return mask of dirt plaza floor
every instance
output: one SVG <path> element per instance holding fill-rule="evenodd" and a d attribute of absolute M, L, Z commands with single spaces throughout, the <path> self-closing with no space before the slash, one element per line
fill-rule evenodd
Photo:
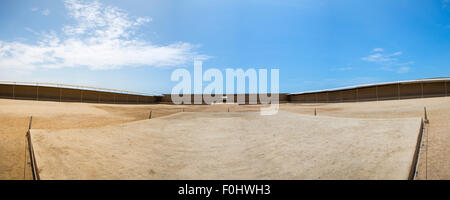
<path fill-rule="evenodd" d="M 407 179 L 412 166 L 414 154 L 421 122 L 420 118 L 386 119 L 382 120 L 352 119 L 303 115 L 294 113 L 284 112 L 269 116 L 263 116 L 256 112 L 184 112 L 164 117 L 98 128 L 64 130 L 60 131 L 33 130 L 31 135 L 39 173 L 41 179 Z"/>
<path fill-rule="evenodd" d="M 37 155 L 38 161 L 43 163 L 40 174 L 51 179 L 88 179 L 92 178 L 107 179 L 125 179 L 141 177 L 145 179 L 209 178 L 264 179 L 404 179 L 407 165 L 397 165 L 394 171 L 385 163 L 399 162 L 408 164 L 411 158 L 412 138 L 417 139 L 418 125 L 414 125 L 424 114 L 423 107 L 427 107 L 430 123 L 426 125 L 420 149 L 418 168 L 416 179 L 450 179 L 450 138 L 449 129 L 450 97 L 438 97 L 436 98 L 328 104 L 298 104 L 288 103 L 280 105 L 279 118 L 270 120 L 260 119 L 258 112 L 261 105 L 167 105 L 163 104 L 145 105 L 125 105 L 54 102 L 0 99 L 0 179 L 31 179 L 31 173 L 28 162 L 25 134 L 28 129 L 29 116 L 33 115 L 32 130 L 33 141 L 39 139 L 42 143 L 36 142 L 35 151 L 48 152 Z M 98 163 L 82 160 L 86 158 L 97 158 L 101 161 L 117 163 L 113 168 L 103 167 Z M 319 129 L 329 126 L 335 130 L 342 130 L 329 135 L 313 134 L 314 133 L 325 133 Z M 353 163 L 352 155 L 364 162 L 378 167 L 362 167 L 361 163 Z M 320 166 L 324 171 L 305 173 L 312 166 Z M 363 127 L 370 127 L 377 133 L 377 137 L 370 137 L 368 129 Z M 130 170 L 130 166 L 143 164 L 147 167 Z M 221 130 L 196 128 L 199 123 L 208 128 L 221 128 Z M 112 147 L 132 147 L 137 149 L 124 152 L 127 148 L 117 149 Z M 343 169 L 365 169 L 351 173 Z M 64 159 L 80 159 L 67 164 Z M 59 168 L 44 163 L 58 163 Z M 148 159 L 132 159 L 136 156 L 142 156 Z M 221 172 L 219 166 L 230 166 Z M 183 124 L 195 124 L 188 129 Z M 92 171 L 78 171 L 90 167 Z M 360 154 L 354 153 L 358 149 L 362 150 Z M 103 147 L 97 151 L 92 147 Z M 315 108 L 318 116 L 313 117 Z M 111 133 L 116 137 L 106 137 Z M 389 157 L 391 153 L 399 156 Z M 339 124 L 330 121 L 342 121 Z M 374 127 L 383 127 L 380 131 Z M 203 177 L 202 170 L 207 170 Z M 306 126 L 299 131 L 301 125 Z M 149 121 L 150 110 L 152 117 Z"/>

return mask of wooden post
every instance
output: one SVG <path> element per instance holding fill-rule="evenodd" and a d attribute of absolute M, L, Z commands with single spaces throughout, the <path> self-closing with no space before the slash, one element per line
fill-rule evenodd
<path fill-rule="evenodd" d="M 317 114 L 316 107 L 314 110 L 314 116 L 318 115 Z"/>
<path fill-rule="evenodd" d="M 29 128 L 28 130 L 30 130 L 32 126 L 32 121 L 33 117 L 31 116 L 30 115 Z"/>
<path fill-rule="evenodd" d="M 429 121 L 427 115 L 427 111 L 425 106 L 424 108 L 424 123 L 427 123 L 428 125 Z"/>
<path fill-rule="evenodd" d="M 26 160 L 28 160 L 27 158 L 27 154 L 28 138 L 28 131 L 25 136 L 24 147 L 25 147 L 24 150 L 24 175 L 23 179 L 25 180 L 26 178 L 26 176 L 27 166 L 31 163 Z"/>
<path fill-rule="evenodd" d="M 29 128 L 26 134 L 26 136 L 28 143 L 28 148 L 30 157 L 30 161 L 33 178 L 33 180 L 40 180 L 39 174 L 38 171 L 34 153 L 33 147 L 31 141 L 30 128 L 31 130 L 32 124 L 32 116 L 30 116 Z"/>
<path fill-rule="evenodd" d="M 152 117 L 152 110 L 151 110 L 149 115 L 149 119 L 153 118 Z"/>

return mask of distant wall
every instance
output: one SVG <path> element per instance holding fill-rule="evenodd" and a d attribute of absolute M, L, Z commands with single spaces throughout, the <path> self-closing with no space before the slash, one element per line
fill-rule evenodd
<path fill-rule="evenodd" d="M 0 98 L 18 99 L 31 100 L 50 101 L 73 102 L 103 103 L 120 104 L 145 104 L 158 103 L 161 97 L 157 96 L 149 96 L 132 94 L 116 93 L 114 92 L 98 91 L 83 89 L 68 88 L 44 86 L 31 85 L 0 84 Z"/>
<path fill-rule="evenodd" d="M 429 79 L 421 81 L 401 82 L 357 87 L 348 89 L 315 92 L 296 94 L 291 94 L 279 93 L 279 103 L 293 102 L 291 103 L 329 103 L 350 102 L 373 101 L 403 99 L 435 97 L 448 96 L 450 93 L 450 87 L 449 80 L 438 80 Z M 141 104 L 164 103 L 172 104 L 171 95 L 166 93 L 162 96 L 151 96 L 113 92 L 71 88 L 30 85 L 0 84 L 0 98 L 21 99 L 49 101 L 74 102 L 104 103 L 119 104 Z M 233 94 L 231 95 L 226 95 L 229 99 L 234 97 L 234 103 L 240 95 Z M 245 104 L 249 104 L 249 94 L 242 94 L 245 99 Z M 190 95 L 192 105 L 196 95 Z M 259 94 L 257 97 L 257 103 L 260 103 Z"/>
<path fill-rule="evenodd" d="M 249 104 L 249 94 L 233 94 L 229 95 L 223 95 L 230 99 L 234 99 L 234 102 L 237 102 L 237 98 L 242 95 L 242 97 L 240 97 L 245 99 L 245 104 Z M 165 103 L 172 104 L 171 94 L 164 94 L 161 100 L 161 103 Z M 280 93 L 279 96 L 279 101 L 280 103 L 284 103 L 288 102 L 288 94 L 284 93 Z M 189 95 L 191 100 L 191 104 L 194 104 L 194 98 L 197 96 L 201 97 L 203 95 L 194 94 L 193 95 Z M 257 98 L 257 104 L 260 104 L 260 96 L 258 93 Z M 203 100 L 202 103 L 202 104 L 206 104 Z M 270 97 L 270 93 L 268 96 Z"/>
<path fill-rule="evenodd" d="M 296 94 L 290 94 L 288 98 L 290 102 L 299 103 L 325 103 L 348 102 L 373 101 L 418 98 L 437 97 L 448 96 L 450 93 L 450 85 L 447 80 L 423 80 L 425 81 L 403 82 L 379 85 L 366 86 L 349 89 L 345 89 L 333 91 L 314 92 L 310 93 Z"/>

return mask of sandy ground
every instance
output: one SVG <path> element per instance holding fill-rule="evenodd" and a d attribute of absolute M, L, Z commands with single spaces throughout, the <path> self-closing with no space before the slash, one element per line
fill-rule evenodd
<path fill-rule="evenodd" d="M 29 116 L 33 114 L 33 128 L 38 129 L 56 130 L 91 127 L 93 128 L 147 119 L 151 109 L 153 118 L 164 116 L 182 111 L 189 112 L 198 111 L 225 112 L 229 107 L 231 112 L 242 111 L 258 111 L 260 107 L 256 105 L 244 106 L 231 105 L 209 106 L 142 105 L 123 105 L 51 102 L 0 99 L 0 179 L 27 179 L 31 177 L 25 161 L 25 134 L 28 128 Z M 323 104 L 280 104 L 280 110 L 311 115 L 317 107 L 317 115 L 351 118 L 378 118 L 382 119 L 391 118 L 423 117 L 423 107 L 427 105 L 428 115 L 430 122 L 426 128 L 420 153 L 419 166 L 416 179 L 450 179 L 450 123 L 450 97 L 446 97 L 370 102 Z"/>
<path fill-rule="evenodd" d="M 385 119 L 355 119 L 305 115 L 287 112 L 283 112 L 270 116 L 263 116 L 256 112 L 184 112 L 165 117 L 97 128 L 50 131 L 33 129 L 31 133 L 34 150 L 41 179 L 175 179 L 333 179 L 408 179 L 412 164 L 421 122 L 421 118 Z"/>
<path fill-rule="evenodd" d="M 352 103 L 318 104 L 287 104 L 281 106 L 281 110 L 287 110 L 298 113 L 313 114 L 315 107 L 317 110 L 317 114 L 329 116 L 353 118 L 377 118 L 382 119 L 393 118 L 416 117 L 424 117 L 424 107 L 426 107 L 430 123 L 426 127 L 420 154 L 419 164 L 416 179 L 421 180 L 425 179 L 440 180 L 450 180 L 450 97 L 437 97 L 432 98 L 401 100 L 364 102 Z"/>
<path fill-rule="evenodd" d="M 235 110 L 239 109 L 240 111 L 253 110 L 259 106 L 253 106 L 243 107 L 235 105 L 219 105 L 214 107 L 198 105 L 189 106 L 183 105 L 168 105 L 164 104 L 146 105 L 124 105 L 102 104 L 76 103 L 64 103 L 48 101 L 18 100 L 0 99 L 0 180 L 9 180 L 32 179 L 31 170 L 28 163 L 28 157 L 26 149 L 26 140 L 25 136 L 28 129 L 30 115 L 33 116 L 32 129 L 38 129 L 57 130 L 79 128 L 90 128 L 141 120 L 149 118 L 150 111 L 152 111 L 152 118 L 155 118 L 179 112 L 202 111 L 208 111 L 212 112 L 221 111 Z"/>

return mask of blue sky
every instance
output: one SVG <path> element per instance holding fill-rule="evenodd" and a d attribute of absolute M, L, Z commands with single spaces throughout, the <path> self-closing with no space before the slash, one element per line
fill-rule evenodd
<path fill-rule="evenodd" d="M 280 92 L 293 92 L 332 88 L 360 84 L 434 77 L 450 77 L 450 0 L 382 0 L 372 1 L 336 0 L 263 1 L 218 1 L 196 0 L 191 1 L 117 0 L 90 1 L 60 0 L 1 0 L 0 5 L 0 80 L 31 81 L 77 84 L 156 93 L 169 93 L 176 82 L 170 82 L 170 76 L 173 70 L 181 67 L 192 70 L 193 59 L 203 60 L 203 68 L 217 68 L 223 70 L 227 68 L 275 68 L 280 69 Z"/>

